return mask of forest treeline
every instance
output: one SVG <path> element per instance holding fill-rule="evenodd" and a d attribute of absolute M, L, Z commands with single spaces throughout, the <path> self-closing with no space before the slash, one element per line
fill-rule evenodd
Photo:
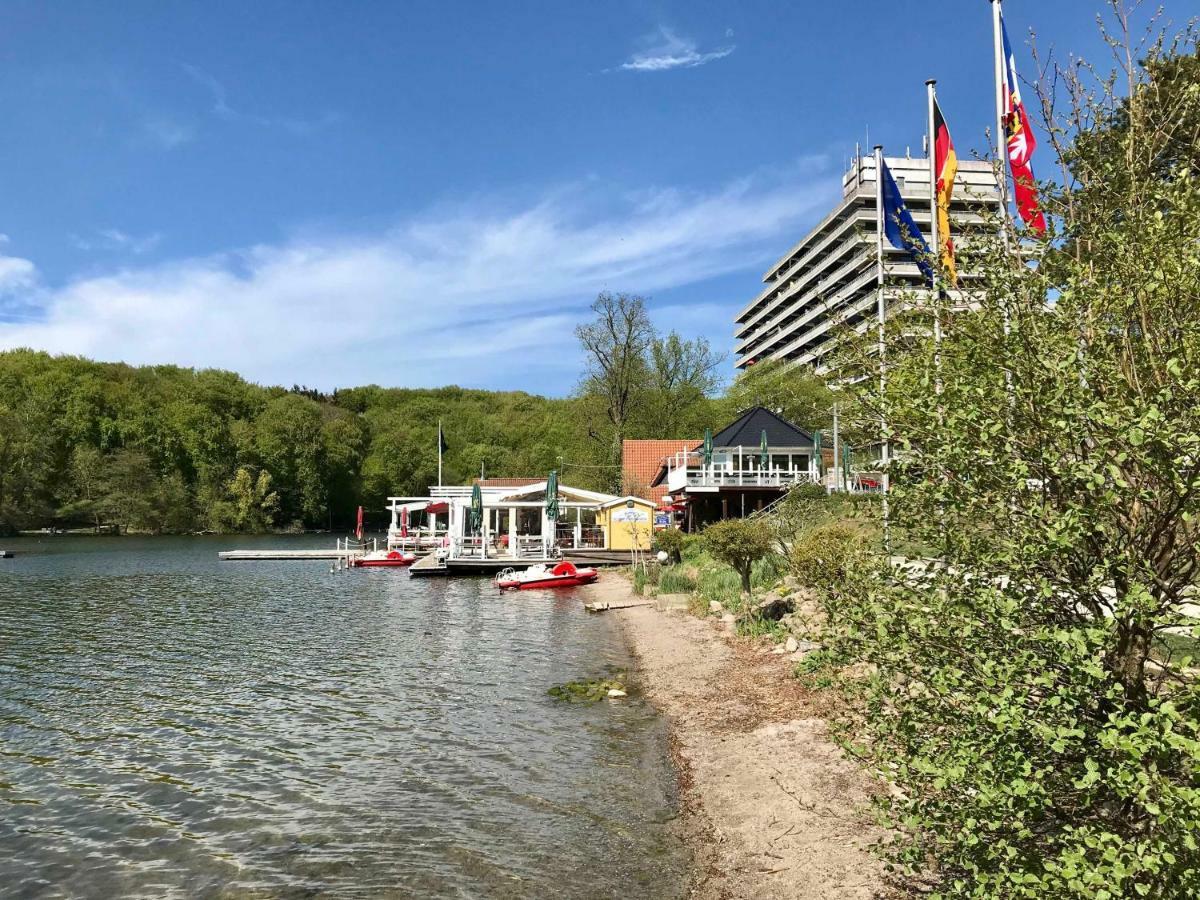
<path fill-rule="evenodd" d="M 326 394 L 307 388 L 260 387 L 229 371 L 105 363 L 29 350 L 0 352 L 0 532 L 43 527 L 86 527 L 153 532 L 226 531 L 349 527 L 359 503 L 379 523 L 387 495 L 422 495 L 437 481 L 437 429 L 440 418 L 447 442 L 443 478 L 446 484 L 467 483 L 482 470 L 490 476 L 536 476 L 559 468 L 568 484 L 600 489 L 620 488 L 619 456 L 613 457 L 621 437 L 692 438 L 722 424 L 735 405 L 750 402 L 744 388 L 720 393 L 714 358 L 705 344 L 652 334 L 638 350 L 644 361 L 634 374 L 616 438 L 604 386 L 585 376 L 571 397 L 551 398 L 514 391 L 357 387 Z M 690 361 L 699 352 L 709 367 L 699 379 Z"/>

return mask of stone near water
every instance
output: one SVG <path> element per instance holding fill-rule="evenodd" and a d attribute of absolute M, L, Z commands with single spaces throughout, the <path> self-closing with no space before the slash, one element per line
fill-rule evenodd
<path fill-rule="evenodd" d="M 795 637 L 789 635 L 786 641 L 785 648 L 785 652 L 792 653 L 796 652 L 799 646 Z"/>
<path fill-rule="evenodd" d="M 690 594 L 676 593 L 674 594 L 659 594 L 656 598 L 656 602 L 659 610 L 663 612 L 678 611 L 686 611 L 690 605 L 691 598 Z"/>
<path fill-rule="evenodd" d="M 608 690 L 607 695 L 609 699 L 626 697 L 627 693 L 623 690 L 613 688 Z"/>
<path fill-rule="evenodd" d="M 724 609 L 722 604 L 718 601 L 712 600 L 709 604 L 709 608 L 710 612 L 717 613 L 721 613 Z"/>

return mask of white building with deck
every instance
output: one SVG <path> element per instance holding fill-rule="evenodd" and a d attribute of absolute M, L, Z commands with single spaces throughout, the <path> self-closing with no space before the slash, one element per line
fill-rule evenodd
<path fill-rule="evenodd" d="M 667 457 L 651 487 L 665 484 L 668 489 L 668 502 L 683 513 L 683 524 L 690 530 L 697 530 L 710 522 L 747 515 L 775 501 L 794 485 L 821 481 L 813 434 L 797 427 L 764 407 L 754 407 L 712 437 L 712 458 L 705 462 L 702 443 Z"/>

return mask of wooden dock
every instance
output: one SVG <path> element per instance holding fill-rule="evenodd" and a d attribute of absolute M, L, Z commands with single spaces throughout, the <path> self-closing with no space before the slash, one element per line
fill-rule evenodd
<path fill-rule="evenodd" d="M 431 553 L 417 560 L 409 569 L 410 577 L 433 577 L 450 575 L 451 571 L 437 555 Z"/>
<path fill-rule="evenodd" d="M 14 558 L 15 554 L 10 551 L 0 549 L 0 559 Z"/>
<path fill-rule="evenodd" d="M 218 553 L 218 557 L 225 561 L 295 560 L 324 560 L 345 559 L 349 555 L 360 555 L 356 553 L 349 554 L 344 550 L 316 548 L 301 550 L 240 550 L 222 551 Z"/>

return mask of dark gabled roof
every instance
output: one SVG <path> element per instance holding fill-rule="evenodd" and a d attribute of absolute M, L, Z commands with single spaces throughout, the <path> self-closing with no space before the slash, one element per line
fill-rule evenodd
<path fill-rule="evenodd" d="M 788 422 L 764 407 L 758 406 L 748 410 L 738 419 L 713 436 L 713 447 L 759 447 L 762 433 L 765 429 L 769 447 L 809 447 L 813 445 L 812 435 Z"/>

